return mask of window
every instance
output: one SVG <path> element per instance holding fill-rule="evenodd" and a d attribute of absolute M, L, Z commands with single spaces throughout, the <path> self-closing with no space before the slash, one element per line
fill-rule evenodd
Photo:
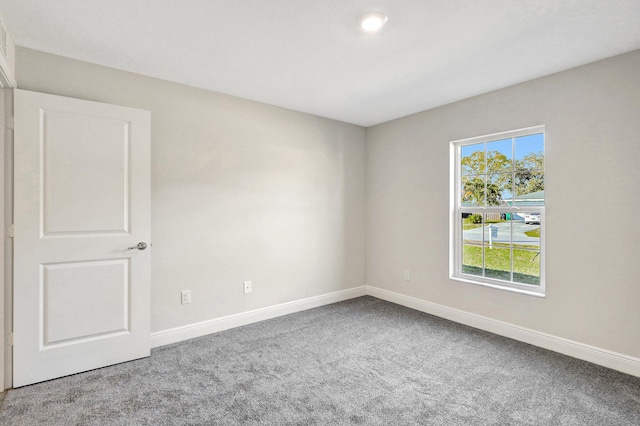
<path fill-rule="evenodd" d="M 452 172 L 450 277 L 457 280 L 534 295 L 544 295 L 544 229 L 545 225 L 544 186 L 544 149 L 545 141 L 544 126 L 523 129 L 451 142 L 451 168 Z"/>

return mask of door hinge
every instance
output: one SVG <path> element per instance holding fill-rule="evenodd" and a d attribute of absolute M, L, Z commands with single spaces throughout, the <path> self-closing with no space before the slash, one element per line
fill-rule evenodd
<path fill-rule="evenodd" d="M 14 345 L 14 333 L 9 333 L 6 338 L 7 345 L 12 346 Z"/>
<path fill-rule="evenodd" d="M 7 237 L 10 238 L 14 238 L 15 230 L 14 224 L 12 224 L 7 227 Z"/>
<path fill-rule="evenodd" d="M 6 117 L 5 123 L 5 127 L 8 129 L 14 129 L 14 117 L 12 116 L 10 117 Z"/>

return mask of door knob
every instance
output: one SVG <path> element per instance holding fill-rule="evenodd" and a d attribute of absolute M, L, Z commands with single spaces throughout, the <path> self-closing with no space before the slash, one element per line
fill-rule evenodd
<path fill-rule="evenodd" d="M 131 247 L 128 247 L 128 250 L 138 249 L 139 250 L 144 250 L 147 248 L 147 244 L 144 242 L 140 242 L 136 245 Z"/>

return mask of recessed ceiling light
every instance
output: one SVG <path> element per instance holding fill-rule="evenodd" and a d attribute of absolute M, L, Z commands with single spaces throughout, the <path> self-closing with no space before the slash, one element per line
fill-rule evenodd
<path fill-rule="evenodd" d="M 371 12 L 366 14 L 361 18 L 359 22 L 361 27 L 364 31 L 372 33 L 377 31 L 381 29 L 388 20 L 388 16 L 381 12 Z"/>

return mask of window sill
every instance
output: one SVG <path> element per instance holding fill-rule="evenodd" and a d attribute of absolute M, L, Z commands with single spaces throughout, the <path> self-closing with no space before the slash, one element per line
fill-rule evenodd
<path fill-rule="evenodd" d="M 541 288 L 540 291 L 529 290 L 490 283 L 466 278 L 457 276 L 450 276 L 450 279 L 453 280 L 469 284 L 477 285 L 491 288 L 506 291 L 537 297 L 544 298 L 547 296 L 544 292 L 544 289 Z"/>

